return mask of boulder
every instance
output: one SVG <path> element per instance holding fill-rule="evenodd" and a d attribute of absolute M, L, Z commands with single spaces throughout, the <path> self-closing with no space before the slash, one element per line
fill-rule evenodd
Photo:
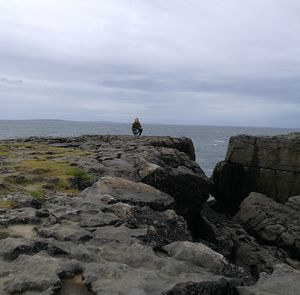
<path fill-rule="evenodd" d="M 260 272 L 272 273 L 274 264 L 279 263 L 286 258 L 281 256 L 281 251 L 275 247 L 271 249 L 263 246 L 257 241 L 255 237 L 250 235 L 241 225 L 230 220 L 224 215 L 218 213 L 210 208 L 207 204 L 202 210 L 203 222 L 201 229 L 201 240 L 207 245 L 215 251 L 223 255 L 232 263 L 242 267 L 249 272 L 256 278 L 258 278 Z"/>
<path fill-rule="evenodd" d="M 257 237 L 261 241 L 266 244 L 278 247 L 283 248 L 289 256 L 300 260 L 300 216 L 299 212 L 300 196 L 294 197 L 288 200 L 288 202 L 284 204 L 279 204 L 272 199 L 260 193 L 251 193 L 241 204 L 238 212 L 233 218 L 233 220 L 239 223 L 250 233 Z"/>
<path fill-rule="evenodd" d="M 212 250 L 212 249 L 201 243 L 194 243 L 186 241 L 177 241 L 163 247 L 163 249 L 167 251 L 168 255 L 177 259 L 190 262 L 200 266 L 204 267 L 213 271 L 222 270 L 228 262 L 224 256 Z"/>
<path fill-rule="evenodd" d="M 300 132 L 285 135 L 269 137 L 265 136 L 261 137 L 242 135 L 231 137 L 225 161 L 218 163 L 214 170 L 212 178 L 214 184 L 211 193 L 222 205 L 227 212 L 234 214 L 238 208 L 239 204 L 253 191 L 262 193 L 267 195 L 277 202 L 284 203 L 291 197 L 300 194 Z"/>

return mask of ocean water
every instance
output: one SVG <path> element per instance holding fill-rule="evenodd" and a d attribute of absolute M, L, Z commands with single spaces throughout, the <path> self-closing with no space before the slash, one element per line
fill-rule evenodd
<path fill-rule="evenodd" d="M 188 137 L 192 139 L 195 147 L 196 160 L 208 177 L 212 174 L 213 169 L 218 162 L 224 160 L 226 153 L 228 144 L 230 137 L 238 134 L 259 135 L 276 135 L 299 131 L 300 129 L 265 128 L 247 127 L 207 126 L 159 125 L 149 124 L 143 124 L 144 129 L 143 135 L 151 135 L 179 137 Z M 131 123 L 126 124 L 122 123 L 102 122 L 79 122 L 51 120 L 30 120 L 28 121 L 0 121 L 0 139 L 6 139 L 33 136 L 76 136 L 86 134 L 98 134 L 131 135 Z"/>

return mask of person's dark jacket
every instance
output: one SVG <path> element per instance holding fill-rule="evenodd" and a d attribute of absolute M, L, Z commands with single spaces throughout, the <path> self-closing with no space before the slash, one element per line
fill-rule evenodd
<path fill-rule="evenodd" d="M 138 122 L 133 122 L 132 127 L 132 129 L 136 129 L 140 130 L 142 128 L 140 123 Z"/>

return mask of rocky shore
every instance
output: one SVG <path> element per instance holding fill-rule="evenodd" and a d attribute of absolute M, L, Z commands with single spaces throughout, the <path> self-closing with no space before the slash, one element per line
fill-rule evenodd
<path fill-rule="evenodd" d="M 284 137 L 256 138 L 244 136 L 233 138 L 230 143 L 226 161 L 217 165 L 213 176 L 210 180 L 195 161 L 193 142 L 186 138 L 113 136 L 85 136 L 70 138 L 32 138 L 0 141 L 0 294 L 61 294 L 142 295 L 162 294 L 167 295 L 218 294 L 298 294 L 300 287 L 300 195 L 300 133 Z M 217 200 L 214 204 L 206 203 L 211 193 Z"/>

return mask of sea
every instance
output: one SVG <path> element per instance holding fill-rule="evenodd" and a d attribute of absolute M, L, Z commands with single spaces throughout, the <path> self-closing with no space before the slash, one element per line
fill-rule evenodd
<path fill-rule="evenodd" d="M 227 150 L 228 144 L 230 137 L 241 134 L 254 135 L 266 135 L 270 136 L 284 134 L 292 132 L 300 131 L 300 129 L 272 128 L 242 127 L 216 126 L 191 126 L 183 125 L 143 124 L 143 136 L 150 136 L 154 135 L 158 136 L 187 137 L 192 139 L 195 147 L 196 160 L 207 176 L 211 175 L 216 164 L 220 161 L 224 160 Z M 127 135 L 131 135 L 131 123 L 97 122 L 81 122 L 57 120 L 4 120 L 0 121 L 0 139 L 7 139 L 22 138 L 32 136 L 51 136 L 56 137 L 77 136 L 85 134 L 96 134 Z"/>

